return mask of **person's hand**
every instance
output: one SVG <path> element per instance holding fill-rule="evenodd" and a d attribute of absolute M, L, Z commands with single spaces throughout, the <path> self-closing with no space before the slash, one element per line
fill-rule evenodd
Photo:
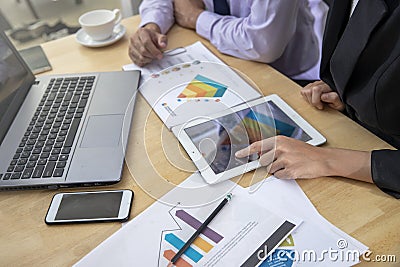
<path fill-rule="evenodd" d="M 262 166 L 267 166 L 268 172 L 278 178 L 292 179 L 301 178 L 312 178 L 332 175 L 330 167 L 330 159 L 326 149 L 315 147 L 299 140 L 283 136 L 277 136 L 253 143 L 248 147 L 239 151 L 235 155 L 236 157 L 241 158 L 257 153 L 260 155 L 259 161 Z"/>
<path fill-rule="evenodd" d="M 186 28 L 192 29 L 196 29 L 196 23 L 199 15 L 203 12 L 205 8 L 204 4 L 202 0 L 175 0 L 173 1 L 174 5 L 174 10 L 175 22 L 179 25 Z"/>
<path fill-rule="evenodd" d="M 131 58 L 132 62 L 139 66 L 143 66 L 149 63 L 154 59 L 161 59 L 163 56 L 162 49 L 166 48 L 167 44 L 167 36 L 162 34 L 158 25 L 153 23 L 149 23 L 139 29 L 132 35 L 130 39 L 129 52 L 129 57 Z"/>
<path fill-rule="evenodd" d="M 368 182 L 372 184 L 371 165 L 371 152 L 348 150 L 349 149 L 325 148 L 315 147 L 299 140 L 283 136 L 277 136 L 255 142 L 248 147 L 235 153 L 235 157 L 242 158 L 257 153 L 260 155 L 259 161 L 261 165 L 267 166 L 268 172 L 278 178 L 288 179 L 305 178 L 315 178 L 325 176 L 340 176 Z"/>
<path fill-rule="evenodd" d="M 325 82 L 321 81 L 317 81 L 307 85 L 301 90 L 301 94 L 306 101 L 310 104 L 318 109 L 322 110 L 324 108 L 324 104 L 326 104 L 330 107 L 336 110 L 343 111 L 345 107 L 343 103 L 340 99 L 338 94 L 331 89 Z"/>

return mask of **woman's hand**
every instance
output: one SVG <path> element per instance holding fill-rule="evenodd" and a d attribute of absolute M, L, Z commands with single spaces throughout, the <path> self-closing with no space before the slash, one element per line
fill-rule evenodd
<path fill-rule="evenodd" d="M 236 153 L 236 157 L 240 158 L 248 156 L 255 153 L 259 153 L 261 165 L 268 167 L 268 172 L 279 178 L 293 179 L 300 178 L 313 178 L 323 176 L 331 175 L 329 168 L 329 163 L 326 157 L 324 149 L 314 147 L 304 142 L 283 136 L 277 136 L 253 143 L 248 147 Z"/>
<path fill-rule="evenodd" d="M 261 156 L 259 160 L 262 166 L 267 166 L 268 172 L 278 178 L 290 179 L 303 178 L 314 178 L 324 176 L 341 176 L 369 182 L 372 182 L 370 167 L 370 152 L 354 151 L 350 150 L 315 147 L 304 142 L 291 138 L 283 136 L 276 136 L 253 143 L 248 147 L 237 152 L 235 156 L 239 158 L 245 157 L 257 153 Z"/>
<path fill-rule="evenodd" d="M 324 104 L 326 104 L 330 107 L 336 110 L 343 111 L 345 107 L 343 103 L 340 99 L 338 94 L 331 89 L 325 82 L 321 81 L 318 81 L 311 83 L 306 86 L 301 90 L 301 94 L 306 101 L 310 104 L 318 109 L 322 110 L 324 108 Z"/>

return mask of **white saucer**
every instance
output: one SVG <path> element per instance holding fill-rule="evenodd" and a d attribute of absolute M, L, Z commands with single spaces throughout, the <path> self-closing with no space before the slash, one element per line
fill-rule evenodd
<path fill-rule="evenodd" d="M 107 39 L 99 41 L 95 41 L 90 37 L 86 34 L 86 32 L 81 29 L 76 33 L 76 38 L 77 42 L 84 46 L 91 47 L 101 47 L 113 44 L 122 38 L 126 32 L 126 28 L 123 25 L 119 24 L 119 25 L 115 27 L 111 37 Z"/>

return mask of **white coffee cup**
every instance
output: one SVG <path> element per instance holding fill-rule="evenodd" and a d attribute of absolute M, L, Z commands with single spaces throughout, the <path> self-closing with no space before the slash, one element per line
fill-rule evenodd
<path fill-rule="evenodd" d="M 109 10 L 101 9 L 99 10 L 95 10 L 85 13 L 79 17 L 79 22 L 83 30 L 95 41 L 99 41 L 107 39 L 112 35 L 114 27 L 120 22 L 122 17 L 120 9 Z"/>

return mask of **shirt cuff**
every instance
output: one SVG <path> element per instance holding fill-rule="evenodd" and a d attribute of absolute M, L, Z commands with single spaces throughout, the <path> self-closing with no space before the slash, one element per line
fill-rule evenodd
<path fill-rule="evenodd" d="M 212 28 L 216 21 L 220 19 L 222 16 L 218 14 L 211 12 L 207 11 L 203 11 L 199 16 L 196 23 L 196 31 L 199 35 L 208 40 L 212 39 L 211 38 L 211 32 Z"/>
<path fill-rule="evenodd" d="M 394 150 L 378 150 L 372 151 L 371 158 L 371 165 L 372 179 L 376 186 L 380 188 L 384 192 L 398 199 L 400 198 L 400 168 L 399 164 L 400 155 L 400 151 Z"/>
<path fill-rule="evenodd" d="M 141 15 L 141 21 L 139 25 L 139 28 L 145 26 L 145 25 L 150 23 L 154 23 L 158 25 L 160 29 L 162 34 L 166 34 L 171 26 L 171 25 L 164 20 L 159 17 L 161 17 L 159 12 L 148 12 L 144 15 Z"/>

